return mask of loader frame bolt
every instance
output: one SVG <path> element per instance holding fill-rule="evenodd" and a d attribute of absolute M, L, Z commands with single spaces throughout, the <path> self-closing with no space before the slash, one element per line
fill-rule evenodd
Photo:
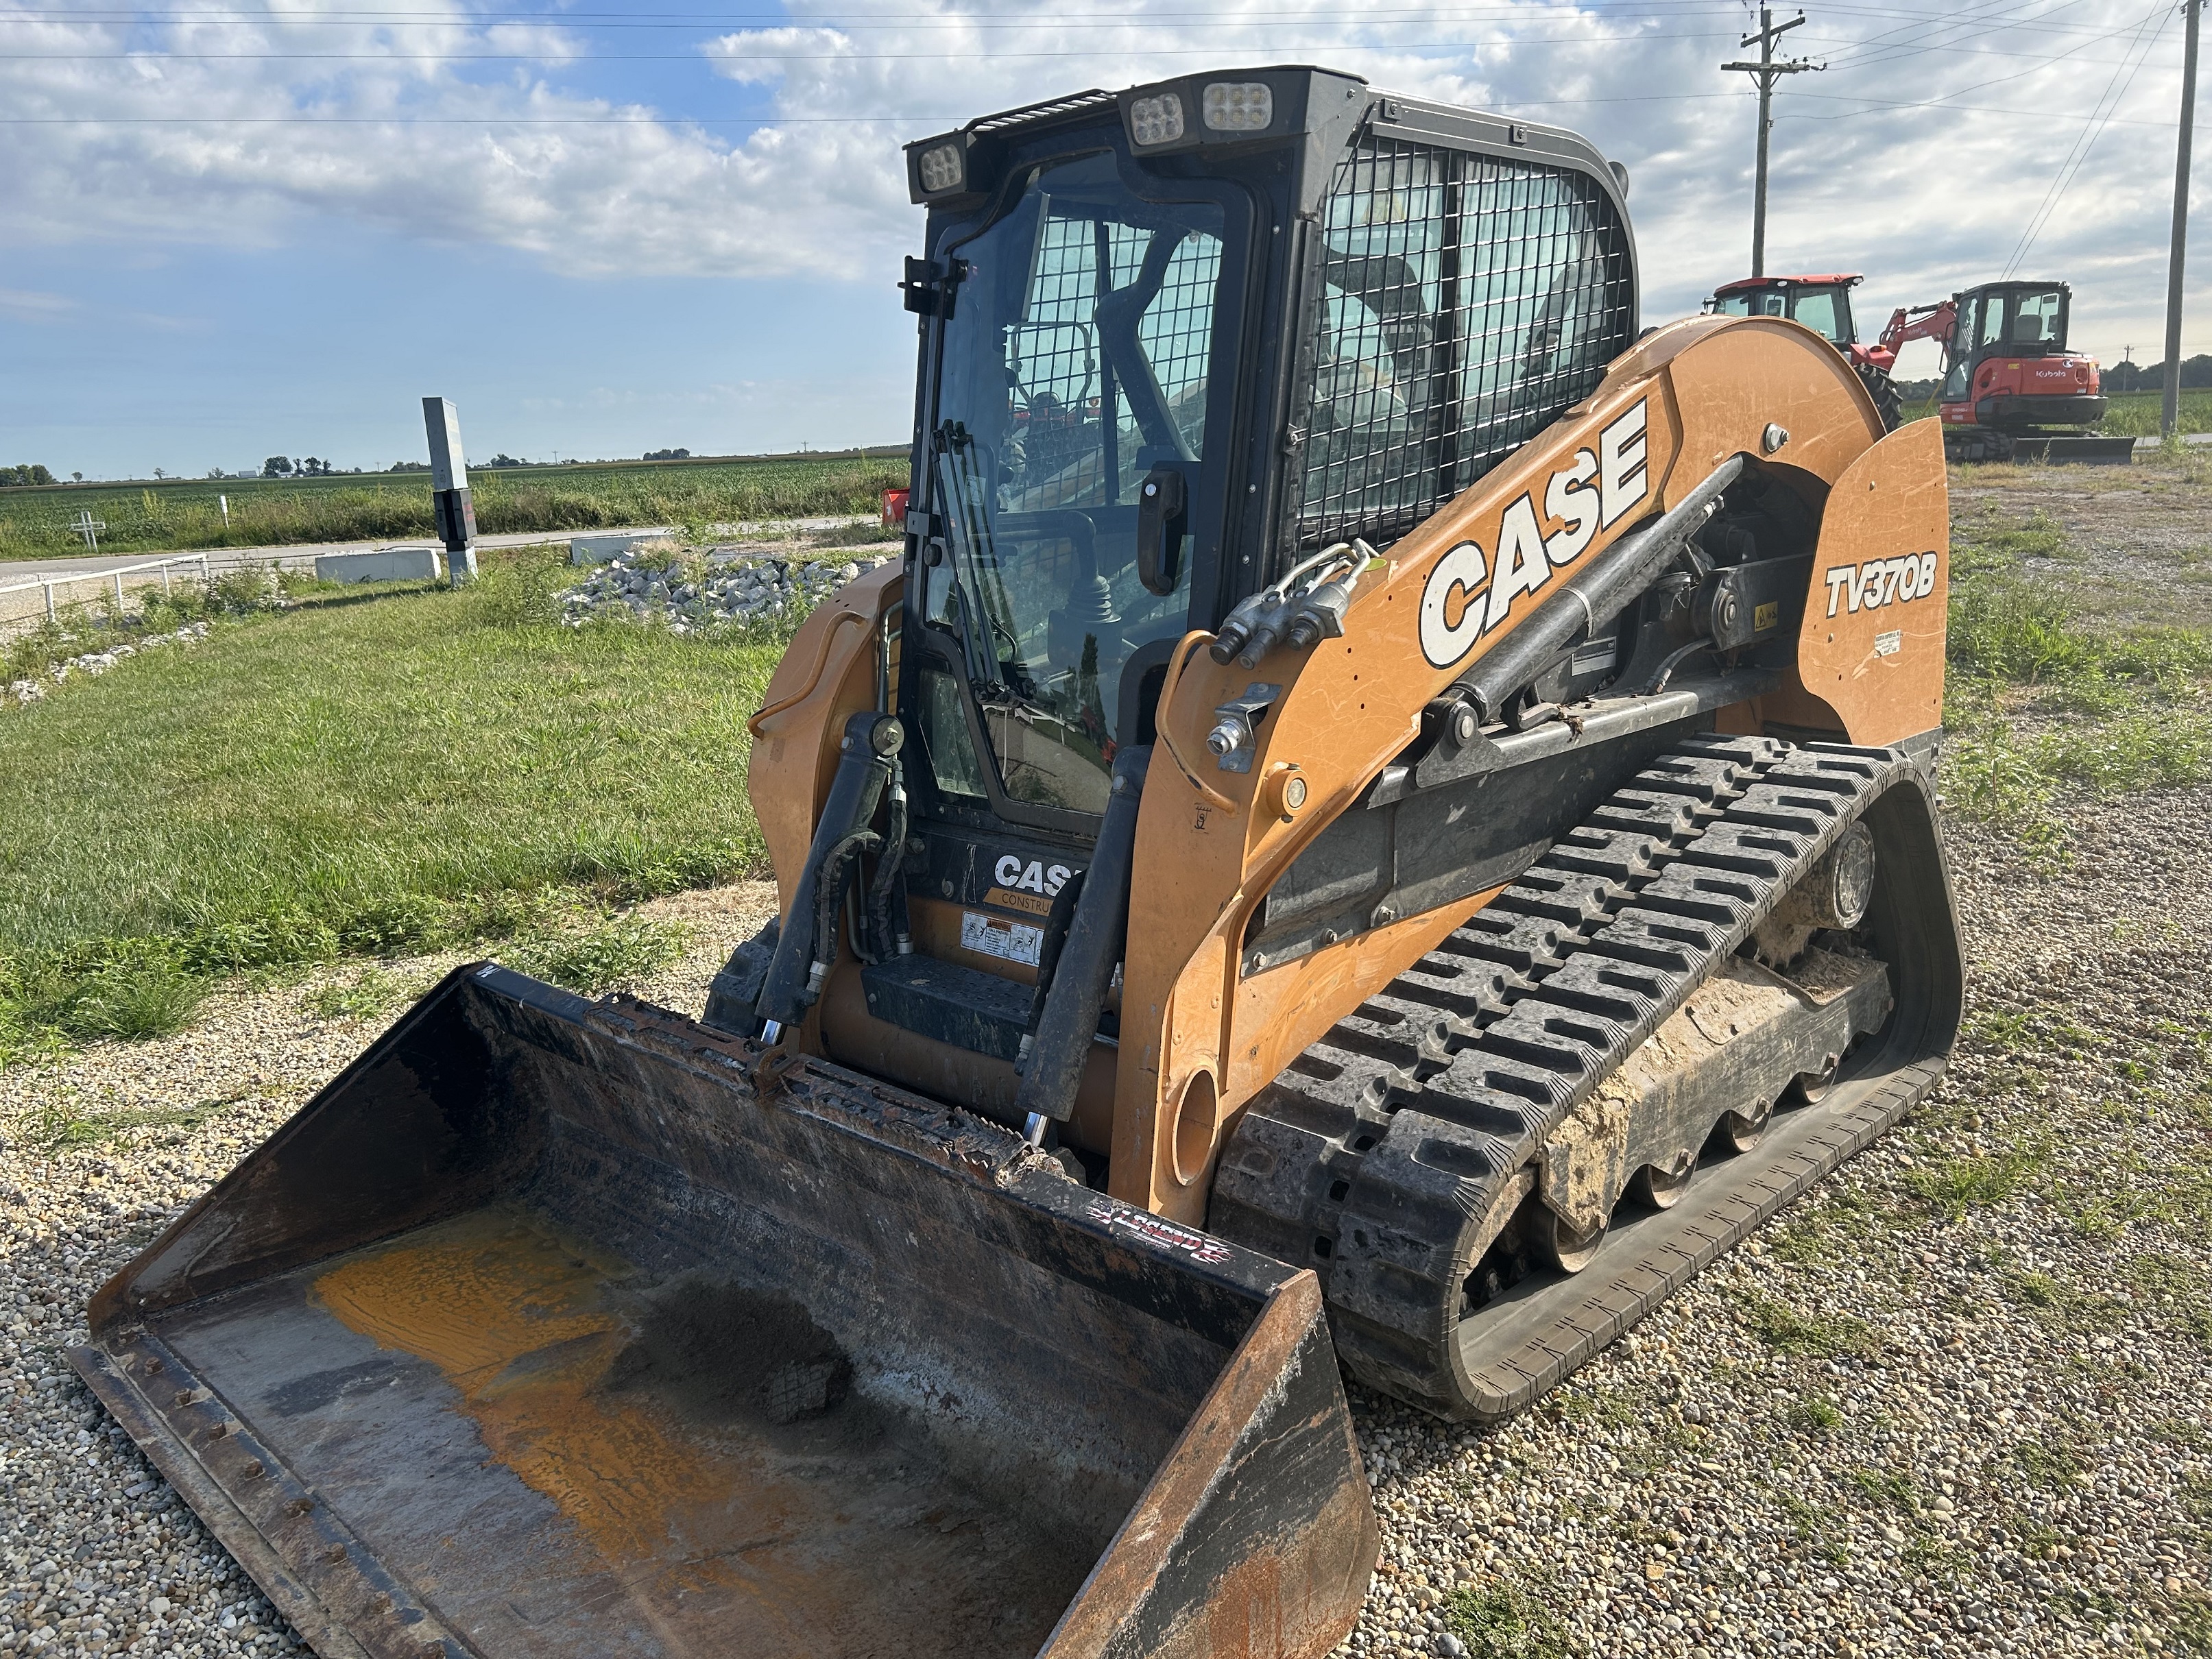
<path fill-rule="evenodd" d="M 1786 428 L 1778 423 L 1771 422 L 1765 426 L 1762 436 L 1762 447 L 1765 453 L 1771 455 L 1776 453 L 1790 441 L 1790 434 Z"/>

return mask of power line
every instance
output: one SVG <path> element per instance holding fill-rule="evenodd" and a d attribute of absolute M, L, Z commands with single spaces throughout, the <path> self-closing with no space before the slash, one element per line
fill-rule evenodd
<path fill-rule="evenodd" d="M 2139 39 L 2143 22 L 2157 13 L 2154 7 L 2153 11 L 2132 25 L 2124 25 L 2101 36 L 2094 37 L 2078 47 L 2069 48 L 2044 57 L 2027 69 L 2010 75 L 1990 77 L 1939 95 L 1931 102 L 1942 104 L 1972 93 L 2023 78 L 2052 64 L 2070 58 L 2074 52 L 2084 47 L 2132 33 Z M 1824 117 L 1813 117 L 1808 118 L 1836 120 L 1892 106 L 1875 101 L 1866 109 Z M 2095 59 L 2088 61 L 2124 67 L 2135 48 L 2132 42 L 2118 60 Z"/>
<path fill-rule="evenodd" d="M 2147 15 L 2138 28 L 2141 52 L 2123 81 L 2118 68 L 2108 82 L 2106 95 L 2098 101 L 2102 118 L 2094 112 L 2070 149 L 2035 214 L 2032 216 L 2001 275 L 2008 279 L 2017 270 L 2090 154 L 2162 32 L 2169 14 L 2163 3 Z M 2154 19 L 2159 25 L 2145 40 L 2140 38 Z"/>
<path fill-rule="evenodd" d="M 239 125 L 310 126 L 318 125 L 404 126 L 441 125 L 525 127 L 585 125 L 751 126 L 913 122 L 952 126 L 973 118 L 973 111 L 958 115 L 883 114 L 846 116 L 756 115 L 713 117 L 656 113 L 631 116 L 436 116 L 417 115 L 241 117 L 204 114 L 171 117 L 106 116 L 0 117 L 0 125 Z M 1716 100 L 1740 96 L 1734 93 L 1636 94 L 1576 99 L 1486 100 L 1481 107 L 1493 111 Z M 2048 121 L 2075 118 L 2075 112 L 1954 104 L 1940 100 L 1891 101 L 1879 107 L 1894 111 L 1942 110 L 1948 112 L 1993 114 Z M 2174 121 L 2108 117 L 2105 125 L 2171 131 Z M 1800 100 L 1831 96 L 1844 101 L 1864 102 L 1863 98 L 1800 93 Z"/>
<path fill-rule="evenodd" d="M 264 25 L 287 30 L 311 27 L 350 28 L 422 25 L 473 28 L 503 23 L 528 23 L 591 30 L 696 28 L 759 24 L 783 27 L 894 28 L 1030 28 L 1036 18 L 998 13 L 853 13 L 798 18 L 785 11 L 665 14 L 485 11 L 464 14 L 353 8 L 306 18 L 261 11 L 154 12 L 13 11 L 0 14 L 0 23 L 51 22 L 149 27 L 227 24 Z M 1363 8 L 1343 14 L 1347 26 L 1385 16 L 1437 22 L 1526 19 L 1526 5 Z M 1272 19 L 1325 23 L 1328 20 L 1307 9 L 1256 9 L 1146 13 L 1142 21 L 1152 25 L 1233 27 Z M 1735 8 L 1709 0 L 1630 0 L 1616 7 L 1602 0 L 1584 0 L 1577 9 L 1587 14 L 1727 15 Z M 1828 9 L 1842 15 L 1945 25 L 1957 21 L 1956 12 L 1835 2 Z M 1054 28 L 1088 21 L 1126 27 L 1133 21 L 1128 13 L 1054 13 L 1050 21 Z M 2084 33 L 2086 28 L 2025 20 L 2013 27 L 2044 33 Z M 2080 2 L 2069 0 L 2053 11 Z"/>

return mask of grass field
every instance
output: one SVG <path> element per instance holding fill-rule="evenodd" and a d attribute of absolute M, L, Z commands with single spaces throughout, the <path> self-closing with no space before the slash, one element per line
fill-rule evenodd
<path fill-rule="evenodd" d="M 2101 429 L 2109 434 L 2153 437 L 2160 433 L 2162 416 L 2162 392 L 2151 392 L 2111 395 Z M 2212 391 L 2184 388 L 2179 401 L 2179 429 L 2185 434 L 2212 431 Z"/>
<path fill-rule="evenodd" d="M 83 553 L 82 540 L 65 526 L 83 509 L 107 526 L 99 535 L 103 551 L 124 552 L 424 537 L 433 534 L 428 473 L 343 476 L 300 480 L 193 480 L 139 485 L 0 489 L 0 562 L 47 559 Z M 559 532 L 647 524 L 679 526 L 703 537 L 709 525 L 754 519 L 864 513 L 877 509 L 882 488 L 906 482 L 904 457 L 846 456 L 712 462 L 632 463 L 471 473 L 478 526 L 483 533 Z M 217 497 L 228 496 L 227 526 Z"/>
<path fill-rule="evenodd" d="M 2160 433 L 2162 416 L 2162 394 L 2155 392 L 2109 395 L 2107 410 L 2099 429 L 2112 435 L 2154 436 Z M 2180 398 L 2179 427 L 2183 434 L 2212 431 L 2212 391 L 2185 389 Z M 1907 399 L 1902 412 L 1905 421 L 1935 417 L 1938 411 L 1934 398 Z"/>
<path fill-rule="evenodd" d="M 220 617 L 209 641 L 137 657 L 94 683 L 72 678 L 43 702 L 0 710 L 0 1060 L 98 1036 L 149 1035 L 176 1028 L 214 983 L 238 974 L 500 939 L 502 956 L 586 989 L 634 973 L 667 945 L 615 905 L 767 872 L 744 784 L 744 726 L 781 647 L 766 636 L 681 637 L 657 626 L 558 627 L 552 596 L 568 574 L 550 549 L 493 554 L 473 590 L 309 592 L 296 610 Z M 2080 577 L 2102 567 L 2036 500 L 2031 469 L 2014 493 L 1962 511 L 1954 530 L 1945 795 L 1954 812 L 2036 827 L 2068 789 L 2111 793 L 2212 778 L 2212 635 L 2193 615 L 2176 624 L 2106 613 Z M 2212 496 L 2212 480 L 2194 465 L 2143 475 L 2185 512 Z M 2185 547 L 2144 580 L 2194 580 L 2196 555 Z M 236 605 L 258 576 L 245 574 L 219 595 Z"/>
<path fill-rule="evenodd" d="M 763 868 L 763 852 L 744 789 L 745 725 L 781 647 L 775 640 L 682 638 L 657 627 L 558 627 L 549 599 L 564 568 L 538 553 L 495 556 L 474 590 L 309 595 L 297 610 L 221 621 L 202 645 L 141 655 L 95 682 L 69 681 L 45 702 L 0 714 L 0 1057 L 67 1038 L 149 1034 L 175 1026 L 215 980 L 241 971 L 525 934 L 525 955 L 630 953 L 653 945 L 599 921 L 611 903 L 737 878 Z"/>

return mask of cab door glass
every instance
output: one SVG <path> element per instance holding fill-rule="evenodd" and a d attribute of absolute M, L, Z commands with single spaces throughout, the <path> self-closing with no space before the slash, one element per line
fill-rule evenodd
<path fill-rule="evenodd" d="M 1006 798 L 1013 802 L 1096 815 L 1106 804 L 1125 667 L 1145 646 L 1176 639 L 1187 625 L 1192 559 L 1178 540 L 1170 592 L 1146 587 L 1137 562 L 1138 493 L 1155 467 L 1179 471 L 1188 499 L 1198 500 L 1208 467 L 1209 391 L 1227 232 L 1225 210 L 1216 200 L 1152 201 L 1132 194 L 1111 153 L 1099 152 L 1037 167 L 1000 217 L 951 250 L 965 273 L 942 337 L 943 374 L 928 444 L 950 558 L 929 584 L 926 615 L 956 640 L 985 751 L 977 756 L 957 705 L 939 687 L 918 710 L 940 786 L 953 793 L 980 793 L 978 767 L 994 767 Z"/>
<path fill-rule="evenodd" d="M 1795 320 L 1820 334 L 1832 343 L 1843 344 L 1838 314 L 1837 296 L 1834 289 L 1812 289 L 1799 294 L 1795 301 L 1793 313 Z"/>
<path fill-rule="evenodd" d="M 2036 293 L 2025 293 L 2014 295 L 2009 333 L 2011 343 L 2026 346 L 2055 346 L 2062 341 L 2061 318 L 2062 295 L 2057 289 Z"/>

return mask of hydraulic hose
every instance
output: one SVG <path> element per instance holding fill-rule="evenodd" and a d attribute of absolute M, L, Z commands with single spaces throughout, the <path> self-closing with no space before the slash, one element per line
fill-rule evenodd
<path fill-rule="evenodd" d="M 1047 1122 L 1066 1122 L 1071 1115 L 1115 969 L 1122 957 L 1126 942 L 1139 806 L 1150 747 L 1123 747 L 1115 757 L 1108 800 L 1098 835 L 1037 1021 L 1036 1038 L 1014 1103 L 1036 1139 Z"/>

